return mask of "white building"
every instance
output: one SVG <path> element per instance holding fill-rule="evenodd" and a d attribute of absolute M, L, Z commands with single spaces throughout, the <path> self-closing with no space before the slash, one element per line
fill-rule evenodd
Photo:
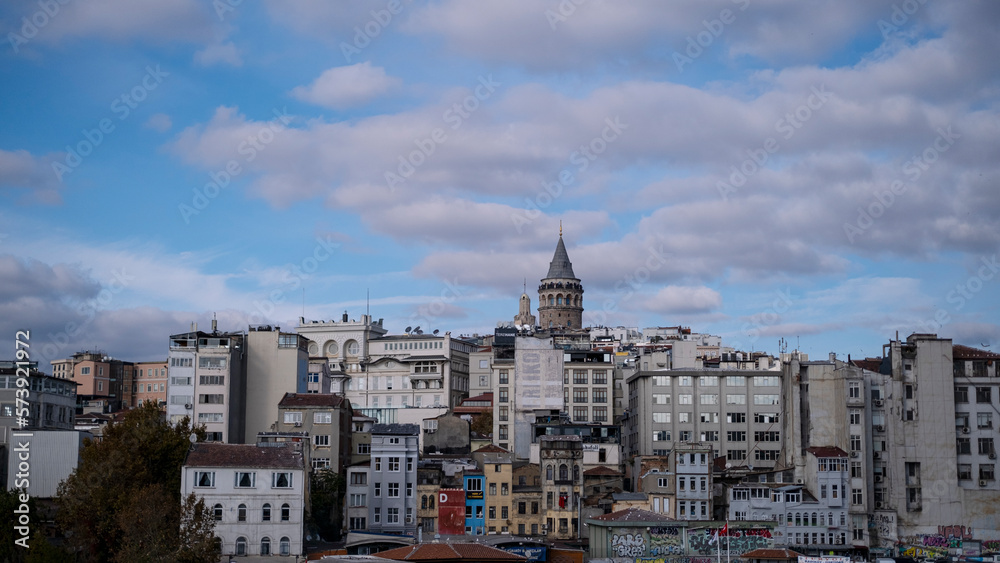
<path fill-rule="evenodd" d="M 304 555 L 303 540 L 304 518 L 308 498 L 307 461 L 300 444 L 279 442 L 262 445 L 199 443 L 192 445 L 182 469 L 181 491 L 183 496 L 193 493 L 202 499 L 214 512 L 216 521 L 215 534 L 221 541 L 222 555 Z"/>
<path fill-rule="evenodd" d="M 411 424 L 375 424 L 371 431 L 371 467 L 368 494 L 368 530 L 374 532 L 412 535 L 416 533 L 416 497 L 419 426 Z M 350 467 L 349 476 L 354 474 L 355 467 Z"/>
<path fill-rule="evenodd" d="M 168 359 L 167 414 L 168 420 L 175 424 L 186 416 L 190 417 L 193 424 L 205 424 L 209 441 L 238 443 L 243 441 L 245 429 L 246 366 L 245 361 L 245 339 L 243 333 L 219 333 L 213 329 L 212 333 L 196 331 L 170 336 Z"/>

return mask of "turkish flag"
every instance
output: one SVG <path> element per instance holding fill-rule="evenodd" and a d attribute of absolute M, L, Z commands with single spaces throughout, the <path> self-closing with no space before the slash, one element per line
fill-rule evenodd
<path fill-rule="evenodd" d="M 728 521 L 722 529 L 720 533 L 722 536 L 728 535 Z"/>

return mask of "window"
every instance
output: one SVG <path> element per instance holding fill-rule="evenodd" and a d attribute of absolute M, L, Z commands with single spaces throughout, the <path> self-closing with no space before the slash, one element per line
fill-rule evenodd
<path fill-rule="evenodd" d="M 671 412 L 652 412 L 653 423 L 671 423 Z"/>
<path fill-rule="evenodd" d="M 726 457 L 730 460 L 746 460 L 746 450 L 728 450 Z"/>
<path fill-rule="evenodd" d="M 170 386 L 191 386 L 192 377 L 187 377 L 174 376 L 170 378 Z"/>
<path fill-rule="evenodd" d="M 244 504 L 239 504 L 237 511 L 237 518 L 238 522 L 246 522 L 247 518 L 247 506 Z"/>
<path fill-rule="evenodd" d="M 754 418 L 754 423 L 768 424 L 772 424 L 777 423 L 779 419 L 779 415 L 775 413 L 755 413 Z"/>
<path fill-rule="evenodd" d="M 506 388 L 500 388 L 499 393 L 498 401 L 501 403 L 507 403 L 508 401 L 508 389 Z"/>
<path fill-rule="evenodd" d="M 780 404 L 780 399 L 779 395 L 760 395 L 754 394 L 754 405 L 776 405 Z"/>
<path fill-rule="evenodd" d="M 853 478 L 862 478 L 862 469 L 861 462 L 857 461 L 851 461 L 850 464 L 850 476 Z"/>
<path fill-rule="evenodd" d="M 285 424 L 301 424 L 302 420 L 302 412 L 284 412 L 283 419 Z"/>
<path fill-rule="evenodd" d="M 681 386 L 691 386 L 692 384 L 692 380 L 690 376 L 682 376 L 678 378 L 678 385 Z"/>
<path fill-rule="evenodd" d="M 661 441 L 671 441 L 671 435 L 670 431 L 666 430 L 660 430 L 658 431 L 653 431 L 652 435 L 652 439 L 654 442 Z"/>
<path fill-rule="evenodd" d="M 255 480 L 256 474 L 253 472 L 236 472 L 235 477 L 235 487 L 240 488 L 255 488 Z"/>
<path fill-rule="evenodd" d="M 215 487 L 215 472 L 203 471 L 195 471 L 195 487 Z"/>
<path fill-rule="evenodd" d="M 670 394 L 659 394 L 653 393 L 652 398 L 653 404 L 666 405 L 671 404 Z"/>
<path fill-rule="evenodd" d="M 978 428 L 992 428 L 992 413 L 987 412 L 983 413 L 977 413 L 977 424 Z"/>
<path fill-rule="evenodd" d="M 848 381 L 848 397 L 852 399 L 856 399 L 860 398 L 860 382 L 856 381 Z"/>
<path fill-rule="evenodd" d="M 290 541 L 288 537 L 282 537 L 279 542 L 279 555 L 286 556 L 290 555 Z"/>
<path fill-rule="evenodd" d="M 227 358 L 219 356 L 217 357 L 212 357 L 200 356 L 198 368 L 215 369 L 224 369 L 227 365 Z"/>
<path fill-rule="evenodd" d="M 971 454 L 971 440 L 968 438 L 963 438 L 959 437 L 961 438 L 957 438 L 957 454 Z"/>
<path fill-rule="evenodd" d="M 850 447 L 851 451 L 860 451 L 862 448 L 861 436 L 852 434 L 849 439 Z"/>
<path fill-rule="evenodd" d="M 390 482 L 387 486 L 387 496 L 390 498 L 399 498 L 400 494 L 400 488 L 398 482 Z"/>
<path fill-rule="evenodd" d="M 678 397 L 678 404 L 687 405 L 693 404 L 692 401 L 692 394 L 679 394 Z"/>
<path fill-rule="evenodd" d="M 737 442 L 746 442 L 746 431 L 727 431 L 727 440 Z"/>
<path fill-rule="evenodd" d="M 983 403 L 987 404 L 991 403 L 992 399 L 992 389 L 989 387 L 976 387 L 976 402 L 981 404 Z"/>
<path fill-rule="evenodd" d="M 365 455 L 370 454 L 370 443 L 358 443 L 357 446 L 357 454 L 361 455 Z"/>
<path fill-rule="evenodd" d="M 753 376 L 753 382 L 754 386 L 779 386 L 780 384 L 779 378 L 776 376 Z"/>
<path fill-rule="evenodd" d="M 718 441 L 719 431 L 702 431 L 701 434 L 701 441 Z"/>
<path fill-rule="evenodd" d="M 508 384 L 509 380 L 509 370 L 505 369 L 500 369 L 502 370 L 498 370 L 498 384 Z"/>
<path fill-rule="evenodd" d="M 274 472 L 272 475 L 272 488 L 292 488 L 292 472 Z"/>
<path fill-rule="evenodd" d="M 267 522 L 271 520 L 271 506 L 269 503 L 265 503 L 262 507 L 262 521 Z"/>
<path fill-rule="evenodd" d="M 332 423 L 332 412 L 314 412 L 314 424 L 328 424 Z"/>
<path fill-rule="evenodd" d="M 223 515 L 223 508 L 222 504 L 215 504 L 213 508 L 213 516 L 215 521 L 222 521 Z"/>
<path fill-rule="evenodd" d="M 699 387 L 714 387 L 718 386 L 719 382 L 718 376 L 703 376 L 698 378 Z"/>
<path fill-rule="evenodd" d="M 726 376 L 726 386 L 732 387 L 737 386 L 745 386 L 746 382 L 746 376 Z"/>
<path fill-rule="evenodd" d="M 593 403 L 607 403 L 607 389 L 594 389 L 593 394 Z"/>
<path fill-rule="evenodd" d="M 601 406 L 594 406 L 593 409 L 593 422 L 607 422 L 608 418 L 607 413 L 607 407 Z"/>
<path fill-rule="evenodd" d="M 741 394 L 726 394 L 726 404 L 741 405 L 746 404 L 746 396 Z"/>
<path fill-rule="evenodd" d="M 652 376 L 652 382 L 653 386 L 668 387 L 671 385 L 670 376 Z"/>
<path fill-rule="evenodd" d="M 395 472 L 400 471 L 400 457 L 388 457 L 388 471 Z"/>
<path fill-rule="evenodd" d="M 968 387 L 962 386 L 955 388 L 955 403 L 969 403 Z"/>
<path fill-rule="evenodd" d="M 853 425 L 861 424 L 862 412 L 860 409 L 849 409 L 849 423 Z"/>
<path fill-rule="evenodd" d="M 225 376 L 221 375 L 200 375 L 199 378 L 199 385 L 224 385 Z"/>
<path fill-rule="evenodd" d="M 351 517 L 349 520 L 349 530 L 363 530 L 367 528 L 366 523 L 366 518 L 362 517 Z"/>
<path fill-rule="evenodd" d="M 360 507 L 367 506 L 366 501 L 366 494 L 362 493 L 353 493 L 349 495 L 349 507 Z M 426 495 L 423 500 L 426 502 Z"/>
<path fill-rule="evenodd" d="M 576 422 L 587 422 L 588 416 L 588 407 L 573 407 L 573 420 Z"/>
<path fill-rule="evenodd" d="M 588 383 L 588 375 L 586 370 L 575 369 L 573 372 L 573 383 L 576 384 L 584 384 L 584 385 Z"/>
<path fill-rule="evenodd" d="M 584 403 L 588 402 L 588 390 L 585 388 L 573 388 L 573 403 Z"/>
<path fill-rule="evenodd" d="M 603 385 L 607 384 L 607 370 L 594 370 L 592 374 L 592 383 L 596 385 Z"/>
<path fill-rule="evenodd" d="M 224 404 L 224 394 L 199 394 L 199 404 Z"/>
<path fill-rule="evenodd" d="M 863 504 L 863 489 L 852 489 L 852 504 L 859 505 Z"/>
<path fill-rule="evenodd" d="M 994 443 L 993 438 L 978 438 L 978 450 L 979 454 L 986 455 L 995 453 L 994 447 Z"/>
<path fill-rule="evenodd" d="M 979 478 L 982 480 L 995 480 L 995 468 L 994 464 L 980 464 L 979 467 Z"/>
<path fill-rule="evenodd" d="M 776 442 L 780 441 L 779 432 L 777 431 L 754 431 L 754 440 L 758 442 Z"/>
<path fill-rule="evenodd" d="M 735 413 L 727 413 L 727 423 L 746 423 L 746 413 L 741 413 L 737 412 Z"/>
<path fill-rule="evenodd" d="M 286 522 L 290 520 L 290 505 L 286 503 L 281 506 L 281 521 L 286 521 Z"/>
<path fill-rule="evenodd" d="M 755 450 L 755 460 L 762 461 L 774 461 L 778 459 L 780 451 L 778 450 Z"/>
<path fill-rule="evenodd" d="M 700 404 L 705 405 L 718 405 L 718 394 L 702 394 L 700 397 Z"/>
<path fill-rule="evenodd" d="M 247 555 L 247 542 L 246 538 L 241 536 L 236 539 L 235 547 L 236 555 Z"/>

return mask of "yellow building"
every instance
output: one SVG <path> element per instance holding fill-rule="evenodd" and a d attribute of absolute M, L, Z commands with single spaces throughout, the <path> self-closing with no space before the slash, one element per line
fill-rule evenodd
<path fill-rule="evenodd" d="M 513 479 L 512 464 L 513 456 L 512 452 L 492 444 L 473 451 L 473 457 L 482 469 L 485 483 L 486 524 L 486 530 L 488 534 L 510 534 L 512 526 L 512 485 Z"/>

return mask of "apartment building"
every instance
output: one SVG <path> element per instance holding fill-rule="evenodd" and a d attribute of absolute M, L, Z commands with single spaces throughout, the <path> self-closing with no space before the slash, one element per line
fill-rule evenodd
<path fill-rule="evenodd" d="M 27 412 L 25 428 L 35 430 L 74 430 L 75 412 L 77 404 L 76 394 L 78 383 L 70 379 L 57 378 L 49 376 L 39 371 L 37 362 L 28 362 L 26 366 L 22 366 L 21 373 L 27 372 L 28 385 Z M 10 433 L 20 429 L 18 411 L 26 405 L 19 405 L 17 396 L 19 372 L 19 362 L 11 361 L 0 361 L 0 444 L 10 443 Z"/>
<path fill-rule="evenodd" d="M 280 327 L 268 325 L 249 326 L 246 336 L 246 371 L 245 404 L 246 419 L 244 434 L 241 442 L 252 443 L 260 432 L 275 431 L 278 419 L 278 405 L 286 393 L 304 394 L 308 392 L 307 372 L 308 368 L 308 340 L 299 334 L 281 331 Z"/>
<path fill-rule="evenodd" d="M 225 333 L 215 330 L 211 333 L 196 331 L 171 335 L 169 341 L 167 403 L 167 418 L 175 424 L 187 415 L 194 424 L 205 424 L 209 441 L 236 443 L 243 443 L 246 429 L 246 339 L 243 333 Z"/>
<path fill-rule="evenodd" d="M 512 516 L 513 508 L 512 484 L 513 478 L 513 453 L 494 445 L 489 445 L 473 452 L 472 456 L 482 470 L 486 488 L 485 493 L 486 515 L 485 526 L 487 534 L 510 534 L 513 526 Z"/>
<path fill-rule="evenodd" d="M 581 506 L 583 481 L 583 442 L 579 436 L 567 435 L 565 436 L 543 436 L 539 438 L 541 479 L 545 522 L 544 530 L 551 539 L 568 539 L 580 537 L 579 522 L 579 511 Z"/>
<path fill-rule="evenodd" d="M 167 389 L 169 378 L 167 374 L 167 361 L 152 361 L 150 362 L 135 362 L 133 370 L 125 370 L 123 389 L 123 401 L 129 407 L 137 407 L 147 402 L 153 402 L 158 405 L 165 406 L 167 399 Z"/>
<path fill-rule="evenodd" d="M 712 444 L 687 442 L 675 444 L 671 457 L 675 483 L 674 489 L 675 495 L 676 517 L 680 520 L 696 521 L 701 520 L 713 520 L 713 471 L 714 461 Z"/>
<path fill-rule="evenodd" d="M 124 380 L 132 380 L 133 363 L 112 358 L 100 351 L 81 351 L 69 358 L 51 361 L 53 377 L 72 380 L 78 383 L 77 392 L 77 409 L 78 413 L 89 412 L 98 412 L 107 413 L 119 410 L 123 407 Z"/>
<path fill-rule="evenodd" d="M 680 443 L 697 442 L 705 444 L 718 456 L 725 456 L 730 465 L 761 469 L 775 466 L 782 450 L 781 414 L 782 372 L 766 370 L 662 369 L 649 371 L 641 369 L 626 379 L 628 390 L 628 408 L 624 426 L 626 434 L 625 448 L 629 455 L 666 455 Z"/>
<path fill-rule="evenodd" d="M 348 401 L 341 396 L 304 393 L 286 393 L 278 403 L 278 432 L 301 432 L 307 434 L 309 441 L 311 470 L 330 469 L 346 477 L 346 467 L 351 463 L 352 449 L 351 441 L 353 413 Z"/>
<path fill-rule="evenodd" d="M 411 535 L 415 534 L 417 507 L 416 497 L 419 426 L 410 424 L 375 424 L 371 430 L 371 458 L 370 483 L 368 491 L 368 518 L 367 529 L 372 532 Z"/>
<path fill-rule="evenodd" d="M 541 466 L 536 463 L 529 463 L 522 461 L 514 461 L 512 465 L 512 531 L 519 536 L 539 536 L 545 529 L 545 518 L 542 508 Z"/>
<path fill-rule="evenodd" d="M 304 520 L 309 496 L 306 458 L 299 443 L 269 443 L 266 448 L 253 444 L 198 443 L 191 446 L 182 469 L 181 493 L 185 496 L 192 492 L 203 500 L 215 515 L 215 534 L 221 541 L 222 555 L 249 555 L 303 555 Z"/>

